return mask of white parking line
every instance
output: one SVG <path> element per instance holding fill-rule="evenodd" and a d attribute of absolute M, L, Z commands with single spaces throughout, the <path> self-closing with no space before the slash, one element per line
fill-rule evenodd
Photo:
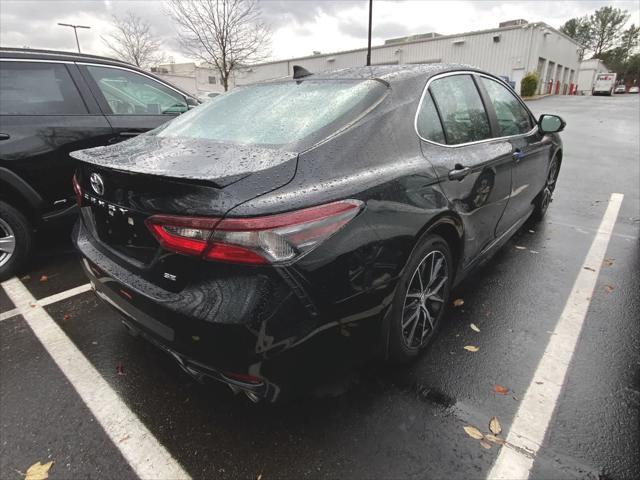
<path fill-rule="evenodd" d="M 26 288 L 16 277 L 2 283 L 2 287 L 22 315 L 29 326 L 118 449 L 138 476 L 143 479 L 189 479 L 190 477 L 129 408 L 95 369 L 43 308 L 36 304 L 36 300 Z"/>
<path fill-rule="evenodd" d="M 537 454 L 544 440 L 562 388 L 566 381 L 566 376 L 590 303 L 598 276 L 616 221 L 623 198 L 623 194 L 613 193 L 598 230 L 576 279 L 559 320 L 519 407 L 506 439 L 507 444 L 502 447 L 494 464 L 488 475 L 488 479 L 527 479 Z"/>
<path fill-rule="evenodd" d="M 91 290 L 91 284 L 88 283 L 50 296 L 39 300 L 30 301 L 22 305 L 16 305 L 16 308 L 2 313 L 0 313 L 0 321 L 4 320 L 23 313 L 23 310 L 32 308 L 38 306 L 43 307 L 66 299 L 85 292 Z M 24 301 L 27 302 L 26 298 Z"/>

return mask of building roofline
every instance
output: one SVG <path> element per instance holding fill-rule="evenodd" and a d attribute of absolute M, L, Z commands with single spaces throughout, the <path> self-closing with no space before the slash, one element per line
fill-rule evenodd
<path fill-rule="evenodd" d="M 553 31 L 573 43 L 577 46 L 582 48 L 583 46 L 570 37 L 551 26 L 543 22 L 535 22 L 527 24 L 503 27 L 458 33 L 454 34 L 442 35 L 436 37 L 396 43 L 371 46 L 372 51 L 387 48 L 397 48 L 403 45 L 409 45 L 429 42 L 449 39 L 459 37 L 472 36 L 495 32 L 501 32 L 510 30 L 525 29 L 543 26 Z M 327 53 L 282 59 L 248 65 L 243 68 L 250 68 L 259 66 L 276 64 L 286 62 L 291 62 L 319 58 L 331 57 L 335 55 L 360 52 L 366 52 L 367 48 L 362 48 L 337 51 Z"/>

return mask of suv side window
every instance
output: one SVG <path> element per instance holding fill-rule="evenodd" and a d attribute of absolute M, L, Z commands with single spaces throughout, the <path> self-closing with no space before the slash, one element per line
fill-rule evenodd
<path fill-rule="evenodd" d="M 491 79 L 484 77 L 479 77 L 486 90 L 490 100 L 495 110 L 497 117 L 499 129 L 498 135 L 502 137 L 523 134 L 528 132 L 533 128 L 530 116 L 526 110 L 518 100 L 506 87 Z"/>
<path fill-rule="evenodd" d="M 446 142 L 441 122 L 429 91 L 426 91 L 418 112 L 416 123 L 418 134 L 423 138 L 438 143 L 445 144 Z"/>
<path fill-rule="evenodd" d="M 87 114 L 88 112 L 83 100 L 65 65 L 61 63 L 30 62 L 21 62 L 1 61 L 0 66 L 0 115 L 64 115 Z"/>
<path fill-rule="evenodd" d="M 448 144 L 453 145 L 477 141 L 491 138 L 490 124 L 479 93 L 471 75 L 461 74 L 444 77 L 432 81 L 429 88 L 440 113 Z"/>
<path fill-rule="evenodd" d="M 110 114 L 123 115 L 157 115 L 164 114 L 175 115 L 188 111 L 186 100 L 183 96 L 162 84 L 150 78 L 132 71 L 115 68 L 95 66 L 87 66 L 87 69 L 105 98 L 111 110 Z"/>

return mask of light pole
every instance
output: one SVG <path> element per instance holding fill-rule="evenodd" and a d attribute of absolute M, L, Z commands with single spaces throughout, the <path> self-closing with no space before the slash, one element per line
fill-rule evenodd
<path fill-rule="evenodd" d="M 88 29 L 92 28 L 90 26 L 78 25 L 69 24 L 63 23 L 58 23 L 59 27 L 60 26 L 70 27 L 74 29 L 74 32 L 77 45 L 78 52 L 81 53 L 79 41 L 77 33 L 77 29 L 80 28 L 84 29 Z"/>
<path fill-rule="evenodd" d="M 368 42 L 367 55 L 366 66 L 370 66 L 371 64 L 371 45 L 372 23 L 372 8 L 373 0 L 369 0 L 369 12 L 368 35 Z"/>

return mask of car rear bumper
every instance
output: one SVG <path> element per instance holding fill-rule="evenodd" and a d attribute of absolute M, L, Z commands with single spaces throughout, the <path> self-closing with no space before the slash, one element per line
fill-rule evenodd
<path fill-rule="evenodd" d="M 332 365 L 343 367 L 350 358 L 361 358 L 354 346 L 360 343 L 370 347 L 372 336 L 364 336 L 365 328 L 358 328 L 348 335 L 339 320 L 309 313 L 300 297 L 278 274 L 259 285 L 245 281 L 246 291 L 240 291 L 235 287 L 221 295 L 222 285 L 234 279 L 216 279 L 220 264 L 208 264 L 179 292 L 168 291 L 131 272 L 105 252 L 80 220 L 76 224 L 72 237 L 81 258 L 82 266 L 97 295 L 123 315 L 123 322 L 134 334 L 139 334 L 172 356 L 186 372 L 199 380 L 212 379 L 226 383 L 234 390 L 241 390 L 269 400 L 277 399 L 285 383 L 288 391 L 306 386 L 332 370 Z M 259 377 L 260 383 L 236 381 L 228 373 Z M 243 316 L 238 313 L 239 303 L 242 307 Z M 251 277 L 269 277 L 265 274 Z"/>

